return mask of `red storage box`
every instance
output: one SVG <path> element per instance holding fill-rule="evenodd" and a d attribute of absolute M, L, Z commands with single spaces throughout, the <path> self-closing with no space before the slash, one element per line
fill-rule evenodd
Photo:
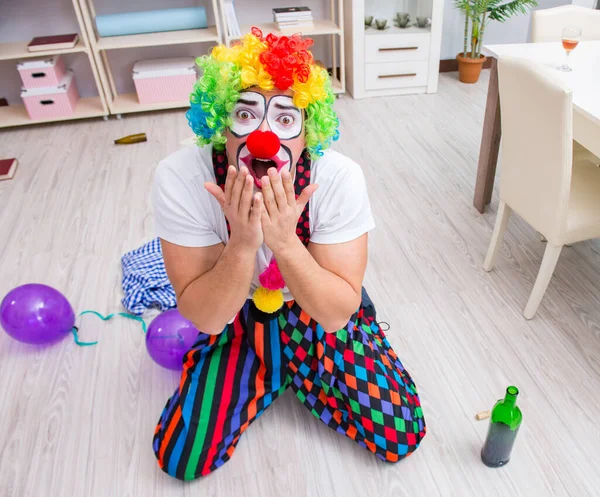
<path fill-rule="evenodd" d="M 140 61 L 136 62 L 133 67 L 133 78 L 139 102 L 143 104 L 148 104 L 170 102 L 189 102 L 189 97 L 197 78 L 195 62 L 193 57 L 183 57 L 181 58 L 159 59 Z"/>
<path fill-rule="evenodd" d="M 60 55 L 17 62 L 17 68 L 23 83 L 23 88 L 28 89 L 46 87 L 54 87 L 59 86 L 66 74 L 66 70 L 64 60 Z"/>
<path fill-rule="evenodd" d="M 72 71 L 68 70 L 67 73 L 58 86 L 29 89 L 23 89 L 21 93 L 22 100 L 29 115 L 32 120 L 50 120 L 62 117 L 67 117 L 74 114 L 79 98 L 79 96 Z"/>

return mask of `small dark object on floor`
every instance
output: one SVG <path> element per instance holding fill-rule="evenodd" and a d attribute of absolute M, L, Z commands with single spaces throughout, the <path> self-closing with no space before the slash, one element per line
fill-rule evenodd
<path fill-rule="evenodd" d="M 0 159 L 0 181 L 5 180 L 9 180 L 13 178 L 17 168 L 18 162 L 14 157 L 9 159 Z"/>
<path fill-rule="evenodd" d="M 129 135 L 116 140 L 115 140 L 114 144 L 131 144 L 144 142 L 148 141 L 145 133 L 138 133 L 140 134 Z"/>
<path fill-rule="evenodd" d="M 0 107 L 8 106 L 9 105 L 7 100 L 4 98 L 0 98 Z"/>

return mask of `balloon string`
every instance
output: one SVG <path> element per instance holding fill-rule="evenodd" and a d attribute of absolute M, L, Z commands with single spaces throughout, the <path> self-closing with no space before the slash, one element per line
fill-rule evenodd
<path fill-rule="evenodd" d="M 91 310 L 87 310 L 80 313 L 79 316 L 87 314 L 93 314 L 105 321 L 109 320 L 116 316 L 120 316 L 126 318 L 140 322 L 144 333 L 148 332 L 147 331 L 147 326 L 143 318 L 131 314 L 125 313 L 114 313 L 104 316 L 96 311 Z"/>
<path fill-rule="evenodd" d="M 90 346 L 94 345 L 98 343 L 97 341 L 91 342 L 82 342 L 79 340 L 78 333 L 78 329 L 75 325 L 71 330 L 74 336 L 74 340 L 77 345 L 82 346 Z"/>
<path fill-rule="evenodd" d="M 92 314 L 98 317 L 104 321 L 107 321 L 111 319 L 116 316 L 120 316 L 126 318 L 140 322 L 144 333 L 148 332 L 147 331 L 147 326 L 143 318 L 126 313 L 114 313 L 104 316 L 96 311 L 91 310 L 87 310 L 80 313 L 79 316 L 80 317 L 86 314 Z M 93 342 L 83 342 L 79 340 L 78 332 L 78 328 L 74 326 L 71 331 L 73 334 L 75 343 L 80 346 L 89 346 L 94 345 L 98 343 L 97 341 Z"/>

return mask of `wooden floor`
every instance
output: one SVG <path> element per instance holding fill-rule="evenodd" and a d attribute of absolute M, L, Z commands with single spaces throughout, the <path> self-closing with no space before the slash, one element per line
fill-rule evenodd
<path fill-rule="evenodd" d="M 521 315 L 539 266 L 544 245 L 534 231 L 517 218 L 511 222 L 497 267 L 490 275 L 481 269 L 495 217 L 497 196 L 485 216 L 474 211 L 472 199 L 488 76 L 486 70 L 479 85 L 458 85 L 455 72 L 441 75 L 439 94 L 354 101 L 346 96 L 337 102 L 342 138 L 334 147 L 358 161 L 365 169 L 378 228 L 372 233 L 367 285 L 381 319 L 390 323 L 389 339 L 419 387 L 429 432 L 417 454 L 398 465 L 387 465 L 322 425 L 288 393 L 246 432 L 232 460 L 211 476 L 189 484 L 172 479 L 158 469 L 151 448 L 152 432 L 164 403 L 177 385 L 178 376 L 155 365 L 145 353 L 143 332 L 135 322 L 123 320 L 104 323 L 92 316 L 80 321 L 82 340 L 100 340 L 96 347 L 79 348 L 69 340 L 47 349 L 25 346 L 0 333 L 0 497 L 133 497 L 426 496 L 600 496 L 600 256 L 600 245 L 596 240 L 563 250 L 558 267 L 536 318 L 527 323 Z M 156 164 L 190 134 L 181 111 L 132 116 L 108 122 L 100 120 L 11 130 L 0 133 L 0 156 L 20 158 L 16 179 L 0 184 L 0 296 L 18 284 L 41 281 L 63 290 L 76 310 L 93 309 L 103 312 L 120 310 L 120 255 L 153 237 L 148 194 Z M 524 422 L 509 466 L 496 470 L 486 468 L 478 459 L 488 421 L 474 421 L 474 413 L 490 407 L 510 383 L 519 386 Z M 147 143 L 119 147 L 112 145 L 114 138 L 144 131 L 150 136 Z"/>

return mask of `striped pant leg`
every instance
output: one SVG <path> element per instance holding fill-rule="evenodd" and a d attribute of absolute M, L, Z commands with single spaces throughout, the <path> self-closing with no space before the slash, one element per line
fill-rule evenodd
<path fill-rule="evenodd" d="M 294 303 L 280 319 L 285 354 L 292 377 L 291 386 L 297 396 L 314 415 L 336 431 L 349 437 L 385 461 L 396 462 L 415 451 L 426 433 L 426 428 L 416 386 L 393 350 L 370 309 L 362 308 L 353 316 L 347 328 L 329 334 Z"/>
<path fill-rule="evenodd" d="M 279 326 L 276 319 L 265 323 L 255 322 L 246 305 L 234 321 L 219 335 L 213 336 L 202 334 L 184 359 L 184 368 L 179 387 L 167 403 L 155 431 L 153 446 L 160 467 L 170 475 L 182 480 L 189 480 L 208 474 L 225 463 L 231 457 L 242 434 L 288 386 L 286 369 L 282 367 L 282 358 Z"/>

